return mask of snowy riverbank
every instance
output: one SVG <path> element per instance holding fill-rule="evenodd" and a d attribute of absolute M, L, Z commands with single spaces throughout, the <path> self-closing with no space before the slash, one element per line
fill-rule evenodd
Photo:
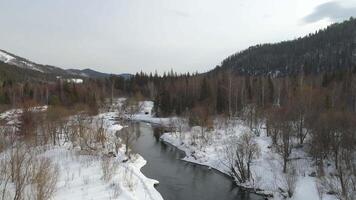
<path fill-rule="evenodd" d="M 191 145 L 191 131 L 180 133 L 166 133 L 161 136 L 162 140 L 175 146 L 186 153 L 186 157 L 182 160 L 211 167 L 224 173 L 229 174 L 229 170 L 227 166 L 227 161 L 224 157 L 224 151 L 226 147 L 226 143 L 232 138 L 241 135 L 244 131 L 248 131 L 248 128 L 241 124 L 234 126 L 232 133 L 227 135 L 223 130 L 216 130 L 212 133 L 212 142 L 204 146 Z M 251 170 L 254 178 L 254 181 L 241 185 L 244 187 L 255 189 L 257 193 L 271 195 L 275 196 L 271 199 L 284 199 L 280 194 L 280 189 L 285 190 L 286 186 L 285 176 L 282 171 L 281 157 L 277 154 L 271 151 L 270 146 L 272 141 L 263 131 L 260 136 L 255 139 L 260 148 L 261 152 L 260 157 L 252 162 Z M 313 167 L 311 167 L 308 158 L 301 158 L 296 164 L 297 172 L 298 174 L 295 193 L 291 199 L 296 200 L 318 200 L 319 198 L 316 183 L 317 179 L 309 176 L 313 171 Z M 323 199 L 335 199 L 333 196 L 327 195 L 325 194 Z M 300 152 L 295 154 L 303 154 Z"/>
<path fill-rule="evenodd" d="M 116 169 L 110 181 L 103 181 L 102 178 L 101 159 L 95 156 L 85 155 L 76 156 L 74 151 L 63 150 L 55 151 L 53 153 L 59 155 L 50 157 L 59 158 L 58 160 L 59 164 L 64 172 L 59 183 L 58 191 L 54 199 L 68 200 L 73 199 L 99 199 L 136 200 L 162 200 L 163 198 L 153 186 L 158 183 L 158 181 L 145 177 L 140 170 L 146 164 L 146 160 L 142 156 L 135 154 L 128 162 L 122 162 L 125 158 L 124 151 L 125 147 L 121 147 L 117 153 L 114 161 L 116 166 Z M 114 135 L 116 131 L 120 130 L 123 127 L 115 122 L 116 113 L 114 112 L 100 113 L 96 118 L 104 119 L 106 129 L 109 134 Z M 66 155 L 65 159 L 60 158 Z"/>
<path fill-rule="evenodd" d="M 131 159 L 127 161 L 124 153 L 125 149 L 123 144 L 115 154 L 115 158 L 108 153 L 113 150 L 112 144 L 116 131 L 120 130 L 122 126 L 116 123 L 117 112 L 105 112 L 91 118 L 94 122 L 98 122 L 95 120 L 102 120 L 104 127 L 107 140 L 105 144 L 106 148 L 99 151 L 90 153 L 80 150 L 68 141 L 62 141 L 57 145 L 31 146 L 26 150 L 37 157 L 48 158 L 57 166 L 59 171 L 57 185 L 52 199 L 65 200 L 75 199 L 92 200 L 90 199 L 101 200 L 113 199 L 122 200 L 162 200 L 162 197 L 154 186 L 158 181 L 146 177 L 141 173 L 141 169 L 147 162 L 139 155 L 133 155 Z M 12 127 L 16 128 L 19 122 L 18 118 L 21 114 L 21 110 L 15 109 L 0 114 L 0 119 L 5 122 L 3 126 Z M 104 162 L 106 162 L 111 171 L 110 178 L 105 180 L 103 169 Z M 13 183 L 8 184 L 5 196 L 11 198 L 13 195 Z M 0 161 L 7 158 L 9 151 L 6 150 L 0 153 Z M 32 193 L 29 184 L 26 194 L 29 195 Z M 42 108 L 36 108 L 36 110 L 42 111 L 46 110 L 46 106 Z M 0 188 L 2 192 L 4 185 L 0 179 Z"/>
<path fill-rule="evenodd" d="M 237 137 L 251 130 L 241 121 L 235 121 L 232 126 L 221 128 L 221 123 L 215 122 L 213 131 L 207 131 L 209 141 L 201 144 L 194 139 L 194 144 L 192 143 L 193 135 L 199 135 L 200 127 L 184 128 L 182 132 L 173 132 L 165 133 L 161 136 L 161 140 L 171 144 L 186 153 L 186 157 L 182 160 L 206 166 L 213 168 L 226 174 L 229 174 L 227 159 L 224 152 L 227 147 L 228 142 Z M 272 143 L 271 138 L 266 135 L 265 129 L 259 128 L 260 135 L 254 139 L 260 148 L 260 156 L 254 160 L 251 167 L 251 171 L 253 175 L 253 181 L 240 185 L 254 190 L 258 193 L 268 195 L 273 195 L 273 199 L 279 200 L 285 198 L 285 193 L 287 185 L 286 181 L 287 177 L 282 171 L 282 157 L 271 149 Z M 317 187 L 317 178 L 310 176 L 316 170 L 312 163 L 311 159 L 307 154 L 303 148 L 293 149 L 291 159 L 296 169 L 296 185 L 294 195 L 289 199 L 298 200 L 320 200 Z M 171 125 L 178 118 L 155 118 L 150 113 L 145 115 L 143 112 L 135 116 L 137 120 L 159 124 L 164 126 Z M 336 200 L 335 196 L 324 194 L 322 195 L 324 200 Z M 145 102 L 144 110 L 150 110 L 153 106 L 153 102 Z"/>

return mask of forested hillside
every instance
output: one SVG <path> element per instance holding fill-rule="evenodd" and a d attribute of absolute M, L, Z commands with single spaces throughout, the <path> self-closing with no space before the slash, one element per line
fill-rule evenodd
<path fill-rule="evenodd" d="M 37 71 L 33 71 L 35 70 L 21 68 L 16 66 L 1 62 L 0 63 L 0 82 L 4 81 L 8 81 L 11 80 L 16 82 L 23 81 L 53 81 L 57 78 L 55 74 L 48 74 L 40 73 Z"/>
<path fill-rule="evenodd" d="M 356 66 L 356 19 L 350 18 L 350 20 L 340 23 L 333 24 L 325 29 L 295 40 L 281 42 L 276 44 L 264 44 L 254 46 L 230 56 L 222 62 L 221 70 L 226 70 L 230 68 L 241 74 L 258 75 L 276 74 L 277 75 L 295 74 L 303 71 L 306 75 L 312 73 L 314 74 L 333 71 L 337 69 L 354 69 Z"/>

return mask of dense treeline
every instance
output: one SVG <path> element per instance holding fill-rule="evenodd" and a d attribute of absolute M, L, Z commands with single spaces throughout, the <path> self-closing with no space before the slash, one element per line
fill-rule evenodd
<path fill-rule="evenodd" d="M 273 143 L 272 148 L 281 155 L 283 162 L 283 172 L 289 174 L 292 150 L 298 148 L 304 148 L 313 160 L 318 169 L 317 176 L 321 177 L 323 184 L 328 185 L 328 190 L 337 193 L 341 199 L 352 199 L 356 178 L 355 154 L 356 142 L 356 74 L 349 70 L 336 70 L 332 72 L 326 72 L 319 75 L 299 73 L 301 74 L 280 77 L 268 76 L 257 76 L 241 75 L 231 71 L 216 71 L 212 73 L 197 75 L 184 74 L 178 76 L 174 73 L 170 73 L 161 77 L 142 74 L 138 74 L 132 79 L 126 83 L 126 90 L 153 99 L 155 103 L 155 113 L 159 116 L 166 116 L 177 115 L 187 117 L 191 125 L 195 125 L 210 128 L 214 117 L 219 115 L 232 119 L 242 119 L 253 130 L 258 130 L 259 126 L 264 126 Z M 333 165 L 336 171 L 323 178 L 326 173 L 325 166 Z M 338 187 L 341 191 L 336 191 Z"/>
<path fill-rule="evenodd" d="M 241 74 L 260 75 L 265 75 L 270 73 L 275 74 L 296 74 L 302 71 L 308 74 L 315 74 L 328 71 L 330 72 L 337 69 L 355 69 L 356 65 L 356 19 L 350 18 L 350 20 L 332 25 L 323 30 L 318 31 L 305 37 L 290 41 L 281 42 L 276 44 L 266 44 L 254 46 L 233 55 L 229 57 L 222 62 L 222 69 L 232 68 Z"/>
<path fill-rule="evenodd" d="M 4 81 L 1 86 L 0 93 L 2 104 L 20 105 L 29 100 L 42 104 L 71 106 L 78 103 L 87 104 L 90 108 L 97 107 L 106 97 L 129 96 L 154 100 L 155 106 L 155 114 L 159 116 L 168 116 L 177 115 L 187 117 L 191 126 L 198 125 L 210 129 L 215 116 L 222 116 L 228 119 L 242 119 L 253 130 L 257 130 L 259 126 L 263 125 L 273 144 L 272 148 L 281 155 L 284 173 L 290 173 L 291 155 L 293 149 L 302 148 L 308 152 L 318 169 L 317 176 L 322 177 L 326 174 L 325 166 L 332 164 L 336 170 L 334 175 L 329 176 L 325 183 L 329 185 L 342 186 L 340 191 L 329 190 L 344 196 L 351 193 L 355 186 L 355 176 L 356 118 L 356 74 L 349 70 L 338 70 L 322 73 L 318 75 L 301 73 L 296 75 L 284 76 L 258 76 L 240 75 L 236 72 L 223 70 L 205 74 L 186 74 L 178 75 L 172 72 L 163 75 L 138 73 L 130 79 L 115 77 L 98 80 L 86 80 L 82 85 L 59 80 L 55 83 L 37 83 Z M 26 120 L 26 115 L 22 115 L 24 126 L 24 136 L 30 129 L 25 124 L 30 124 L 31 120 Z"/>
<path fill-rule="evenodd" d="M 155 101 L 156 114 L 161 116 L 172 115 L 181 115 L 187 110 L 191 110 L 195 107 L 204 106 L 212 115 L 223 114 L 234 116 L 239 116 L 246 106 L 252 105 L 258 109 L 263 110 L 276 106 L 282 107 L 286 106 L 297 107 L 308 97 L 314 109 L 318 108 L 326 110 L 340 110 L 354 112 L 356 111 L 356 90 L 355 75 L 352 71 L 346 70 L 335 70 L 337 71 L 323 73 L 320 75 L 306 75 L 302 74 L 282 77 L 266 76 L 245 76 L 229 71 L 222 71 L 200 75 L 196 74 L 192 75 L 188 74 L 178 75 L 170 73 L 161 77 L 156 75 L 138 74 L 129 80 L 114 81 L 116 89 L 128 94 L 139 94 Z"/>
<path fill-rule="evenodd" d="M 104 101 L 106 91 L 103 88 L 103 81 L 92 80 L 88 80 L 83 84 L 79 84 L 72 82 L 58 79 L 57 82 L 32 82 L 28 81 L 24 82 L 20 82 L 11 80 L 7 80 L 0 83 L 0 105 L 7 105 L 13 107 L 20 107 L 29 102 L 33 105 L 53 105 L 72 106 L 76 104 L 86 104 L 90 106 L 94 109 L 98 107 L 100 103 Z"/>

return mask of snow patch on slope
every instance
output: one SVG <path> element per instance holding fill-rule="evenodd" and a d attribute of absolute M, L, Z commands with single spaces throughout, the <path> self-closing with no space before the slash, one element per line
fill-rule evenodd
<path fill-rule="evenodd" d="M 27 60 L 18 59 L 1 50 L 0 51 L 0 61 L 13 65 L 14 65 L 21 68 L 33 70 L 38 71 L 44 73 L 44 71 L 42 70 L 34 64 L 26 61 Z"/>
<path fill-rule="evenodd" d="M 0 50 L 0 61 L 5 62 L 3 63 L 7 63 L 12 60 L 15 59 L 15 58 L 11 56 Z"/>

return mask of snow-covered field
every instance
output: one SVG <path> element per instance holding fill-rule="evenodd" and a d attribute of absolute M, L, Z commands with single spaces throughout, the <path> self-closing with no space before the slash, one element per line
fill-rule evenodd
<path fill-rule="evenodd" d="M 59 167 L 59 174 L 58 183 L 54 194 L 53 199 L 60 200 L 82 199 L 83 200 L 117 199 L 122 200 L 159 200 L 164 199 L 154 187 L 158 182 L 143 175 L 140 170 L 147 162 L 139 155 L 133 155 L 131 159 L 127 161 L 126 157 L 124 153 L 125 150 L 123 145 L 116 154 L 116 157 L 110 156 L 109 154 L 100 152 L 91 154 L 81 151 L 76 148 L 69 142 L 65 142 L 60 145 L 50 145 L 34 147 L 33 151 L 39 151 L 41 152 L 35 156 L 50 158 Z M 116 131 L 120 130 L 122 126 L 116 123 L 114 119 L 118 113 L 112 112 L 105 112 L 93 117 L 93 119 L 103 119 L 104 125 L 108 139 L 113 138 Z M 21 113 L 20 109 L 14 109 L 0 114 L 0 120 L 4 120 L 8 126 L 18 122 L 18 118 Z M 110 163 L 112 174 L 110 178 L 105 180 L 102 167 L 104 161 Z M 107 148 L 106 152 L 112 151 L 109 140 L 106 144 Z M 7 151 L 3 151 L 0 155 L 0 161 L 3 159 Z M 36 108 L 36 110 L 44 110 L 47 108 Z M 30 153 L 33 150 L 27 149 Z M 11 191 L 8 195 L 11 197 Z M 0 188 L 2 186 L 0 180 Z"/>

